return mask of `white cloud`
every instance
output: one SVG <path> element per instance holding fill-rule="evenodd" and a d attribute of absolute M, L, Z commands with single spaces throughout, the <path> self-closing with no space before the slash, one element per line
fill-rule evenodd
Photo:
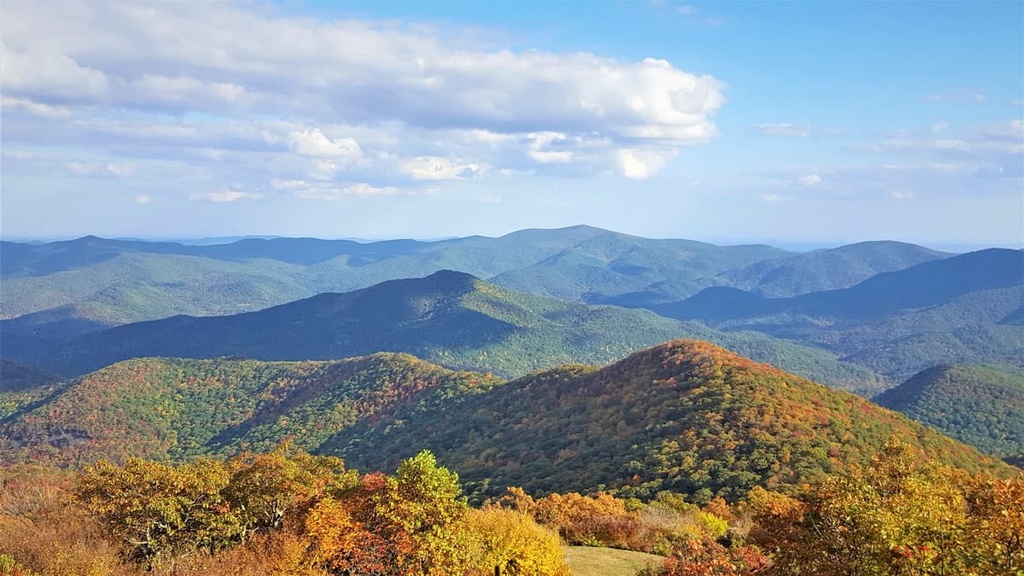
<path fill-rule="evenodd" d="M 245 192 L 230 190 L 202 193 L 194 193 L 189 195 L 189 199 L 193 201 L 206 201 L 218 203 L 226 203 L 246 199 L 257 199 L 263 197 L 263 194 Z"/>
<path fill-rule="evenodd" d="M 395 187 L 373 186 L 366 183 L 358 183 L 345 186 L 337 186 L 325 183 L 287 183 L 295 197 L 308 200 L 329 201 L 336 201 L 346 197 L 378 197 L 393 196 L 399 193 Z"/>
<path fill-rule="evenodd" d="M 821 176 L 817 174 L 807 174 L 799 177 L 795 181 L 797 185 L 804 186 L 814 186 L 820 184 L 822 180 Z"/>
<path fill-rule="evenodd" d="M 347 137 L 332 139 L 328 137 L 319 129 L 293 131 L 288 138 L 292 150 L 298 154 L 304 156 L 318 158 L 357 159 L 362 155 L 362 150 L 355 138 Z"/>
<path fill-rule="evenodd" d="M 754 133 L 766 136 L 781 137 L 808 137 L 812 135 L 811 126 L 788 123 L 767 123 L 758 125 L 752 129 Z"/>
<path fill-rule="evenodd" d="M 662 59 L 625 60 L 584 53 L 563 54 L 533 50 L 513 51 L 466 41 L 463 31 L 365 20 L 321 20 L 283 16 L 278 10 L 247 2 L 89 2 L 85 0 L 9 0 L 0 27 L 4 107 L 28 112 L 5 120 L 5 144 L 87 148 L 132 157 L 134 162 L 169 161 L 205 166 L 227 189 L 240 173 L 271 178 L 346 179 L 386 186 L 400 173 L 417 180 L 446 180 L 488 173 L 545 171 L 587 177 L 616 162 L 631 177 L 647 177 L 685 146 L 706 143 L 718 135 L 712 117 L 723 104 L 722 84 L 712 76 L 689 73 Z M 655 154 L 632 152 L 653 147 L 666 150 Z"/>
<path fill-rule="evenodd" d="M 760 196 L 763 202 L 770 203 L 776 203 L 788 201 L 789 197 L 785 196 L 775 193 L 771 193 Z"/>
<path fill-rule="evenodd" d="M 400 165 L 401 170 L 416 180 L 454 180 L 474 177 L 485 171 L 487 168 L 474 163 L 469 163 L 459 160 L 454 160 L 438 157 L 422 156 L 402 161 Z"/>
<path fill-rule="evenodd" d="M 149 195 L 137 195 L 134 199 L 134 203 L 140 205 L 145 205 L 150 203 L 152 199 Z"/>
<path fill-rule="evenodd" d="M 564 133 L 548 132 L 541 133 L 532 133 L 527 136 L 530 142 L 527 146 L 527 155 L 535 161 L 543 164 L 556 163 L 567 163 L 572 161 L 574 156 L 572 150 L 555 150 L 547 149 L 553 144 L 566 142 L 567 137 Z"/>
<path fill-rule="evenodd" d="M 623 176 L 630 179 L 647 179 L 660 170 L 678 154 L 673 150 L 619 149 L 616 155 L 617 164 L 620 171 Z"/>

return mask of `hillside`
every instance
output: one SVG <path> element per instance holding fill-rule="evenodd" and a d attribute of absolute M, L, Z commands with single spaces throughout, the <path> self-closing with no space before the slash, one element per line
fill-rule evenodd
<path fill-rule="evenodd" d="M 877 396 L 873 400 L 881 405 L 903 413 L 965 443 L 975 446 L 984 452 L 1000 457 L 1024 456 L 1024 371 L 1005 367 L 962 365 L 941 365 L 924 370 L 900 385 Z"/>
<path fill-rule="evenodd" d="M 649 311 L 569 303 L 513 292 L 458 272 L 442 271 L 423 278 L 390 281 L 345 294 L 327 293 L 260 311 L 223 317 L 177 317 L 122 326 L 23 352 L 17 358 L 69 376 L 80 375 L 119 361 L 139 357 L 168 356 L 190 358 L 242 357 L 266 360 L 327 360 L 384 352 L 406 352 L 447 367 L 516 376 L 538 369 L 565 363 L 599 364 L 617 360 L 640 348 L 683 336 L 714 340 L 756 358 L 775 363 L 836 386 L 863 391 L 878 390 L 881 381 L 867 369 L 837 362 L 829 353 L 753 334 L 722 334 L 695 323 L 685 323 L 657 316 Z"/>
<path fill-rule="evenodd" d="M 263 362 L 248 360 L 194 360 L 151 358 L 125 361 L 66 383 L 62 392 L 44 403 L 0 419 L 0 454 L 5 462 L 21 461 L 77 464 L 105 458 L 121 461 L 130 456 L 179 461 L 207 455 L 232 455 L 244 450 L 268 451 L 288 437 L 299 447 L 311 450 L 335 433 L 360 421 L 376 421 L 415 398 L 420 404 L 430 397 L 453 398 L 495 385 L 497 380 L 478 374 L 449 371 L 407 355 L 381 354 L 328 362 Z"/>
<path fill-rule="evenodd" d="M 0 358 L 0 419 L 32 403 L 36 402 L 52 393 L 57 383 L 58 378 L 52 375 L 29 366 L 6 360 Z"/>
<path fill-rule="evenodd" d="M 923 455 L 962 467 L 1009 473 L 1010 469 L 895 412 L 882 408 L 856 396 L 827 388 L 769 366 L 753 362 L 714 345 L 695 341 L 674 341 L 636 353 L 619 362 L 600 369 L 572 365 L 531 375 L 475 395 L 441 411 L 402 410 L 372 425 L 364 422 L 348 428 L 322 445 L 321 450 L 339 454 L 358 469 L 387 469 L 400 459 L 425 447 L 435 452 L 442 463 L 458 471 L 475 498 L 500 494 L 506 486 L 522 486 L 527 492 L 615 490 L 621 494 L 652 498 L 659 489 L 680 492 L 706 503 L 714 494 L 737 499 L 757 484 L 784 490 L 855 464 L 863 464 L 893 434 L 914 445 Z"/>
<path fill-rule="evenodd" d="M 769 298 L 785 298 L 815 292 L 847 288 L 878 274 L 902 270 L 922 263 L 948 257 L 952 255 L 912 244 L 888 241 L 874 241 L 857 243 L 830 249 L 816 250 L 808 253 L 761 261 L 744 268 L 730 270 L 717 275 L 723 285 L 751 292 Z"/>
<path fill-rule="evenodd" d="M 331 362 L 263 362 L 251 360 L 191 360 L 160 358 L 128 360 L 63 384 L 59 392 L 0 420 L 0 456 L 7 462 L 23 461 L 79 464 L 103 458 L 120 461 L 131 455 L 178 462 L 205 455 L 226 456 L 244 450 L 268 451 L 287 438 L 303 449 L 342 456 L 349 466 L 368 471 L 393 469 L 394 463 L 425 448 L 434 451 L 442 463 L 459 472 L 474 498 L 500 494 L 507 486 L 522 485 L 528 492 L 614 490 L 625 496 L 653 497 L 658 490 L 682 492 L 703 503 L 716 494 L 735 500 L 756 484 L 789 491 L 799 483 L 866 461 L 893 434 L 930 457 L 970 469 L 1006 472 L 1009 468 L 904 417 L 847 393 L 834 391 L 769 366 L 753 362 L 708 343 L 683 340 L 650 348 L 604 368 L 564 366 L 505 383 L 478 373 L 450 371 L 403 354 L 380 354 Z"/>

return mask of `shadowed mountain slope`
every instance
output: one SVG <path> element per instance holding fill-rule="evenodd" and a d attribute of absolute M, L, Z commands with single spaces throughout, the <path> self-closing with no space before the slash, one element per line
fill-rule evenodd
<path fill-rule="evenodd" d="M 517 376 L 540 368 L 569 362 L 602 363 L 613 361 L 643 347 L 683 336 L 711 339 L 761 359 L 774 362 L 837 386 L 860 390 L 876 389 L 880 380 L 868 370 L 839 363 L 826 352 L 753 334 L 720 334 L 702 325 L 663 318 L 648 311 L 570 303 L 513 292 L 459 272 L 442 271 L 420 279 L 395 280 L 345 294 L 327 293 L 261 311 L 222 317 L 178 317 L 125 325 L 25 353 L 21 359 L 65 375 L 80 375 L 127 358 L 169 356 L 190 358 L 245 357 L 266 360 L 326 360 L 383 352 L 407 352 L 448 367 Z"/>

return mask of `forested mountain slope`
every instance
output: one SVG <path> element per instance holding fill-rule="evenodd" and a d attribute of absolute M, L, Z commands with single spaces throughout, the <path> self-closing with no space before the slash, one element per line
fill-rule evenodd
<path fill-rule="evenodd" d="M 174 317 L 162 320 L 130 324 L 81 336 L 73 340 L 31 348 L 14 357 L 68 376 L 80 375 L 113 363 L 135 357 L 168 356 L 191 358 L 242 357 L 269 360 L 327 360 L 383 352 L 407 352 L 447 367 L 518 376 L 537 369 L 565 363 L 607 363 L 641 348 L 682 336 L 713 340 L 761 360 L 769 361 L 841 388 L 878 391 L 880 380 L 867 369 L 839 362 L 826 352 L 754 334 L 717 332 L 697 323 L 687 323 L 660 317 L 646 310 L 575 304 L 513 292 L 459 272 L 441 271 L 424 278 L 391 281 L 345 294 L 327 293 L 261 311 L 221 317 Z"/>
<path fill-rule="evenodd" d="M 341 455 L 356 468 L 384 468 L 423 447 L 433 450 L 444 464 L 458 470 L 477 496 L 498 494 L 508 486 L 523 486 L 528 492 L 612 490 L 650 498 L 660 489 L 685 493 L 702 502 L 718 495 L 736 499 L 758 484 L 788 491 L 801 483 L 858 463 L 862 465 L 892 435 L 912 443 L 919 454 L 962 467 L 1011 474 L 1010 468 L 895 412 L 880 407 L 854 395 L 829 389 L 767 365 L 755 363 L 709 343 L 683 340 L 665 343 L 603 368 L 569 366 L 537 373 L 469 397 L 440 411 L 406 409 L 375 423 L 359 423 L 326 442 L 320 449 Z"/>
<path fill-rule="evenodd" d="M 881 405 L 901 412 L 963 442 L 973 445 L 985 452 L 1000 457 L 1012 457 L 1024 455 L 1024 370 L 1007 367 L 967 365 L 940 365 L 922 371 L 902 384 L 877 396 L 873 400 Z"/>
<path fill-rule="evenodd" d="M 652 499 L 659 490 L 672 490 L 704 503 L 716 494 L 735 500 L 757 485 L 791 492 L 799 484 L 867 461 L 892 435 L 910 444 L 918 455 L 969 469 L 1010 475 L 1011 468 L 917 423 L 856 396 L 829 389 L 767 365 L 758 364 L 707 342 L 679 340 L 649 348 L 603 368 L 564 365 L 505 383 L 483 374 L 450 371 L 407 355 L 381 354 L 330 362 L 264 362 L 249 360 L 138 359 L 122 362 L 60 385 L 59 392 L 0 420 L 0 453 L 4 460 L 81 464 L 103 458 L 118 461 L 133 456 L 179 461 L 207 455 L 227 456 L 245 450 L 265 451 L 288 439 L 308 451 L 342 456 L 349 465 L 365 471 L 391 469 L 397 461 L 429 448 L 445 465 L 459 471 L 475 499 L 499 494 L 507 487 L 521 485 L 530 492 L 611 490 Z"/>

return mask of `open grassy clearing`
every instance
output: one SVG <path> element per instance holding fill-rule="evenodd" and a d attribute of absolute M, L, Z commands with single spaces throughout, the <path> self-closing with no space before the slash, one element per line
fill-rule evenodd
<path fill-rule="evenodd" d="M 664 557 L 645 553 L 618 549 L 580 546 L 566 546 L 565 551 L 566 562 L 570 567 L 572 576 L 632 576 L 640 569 L 651 563 L 660 564 Z"/>

